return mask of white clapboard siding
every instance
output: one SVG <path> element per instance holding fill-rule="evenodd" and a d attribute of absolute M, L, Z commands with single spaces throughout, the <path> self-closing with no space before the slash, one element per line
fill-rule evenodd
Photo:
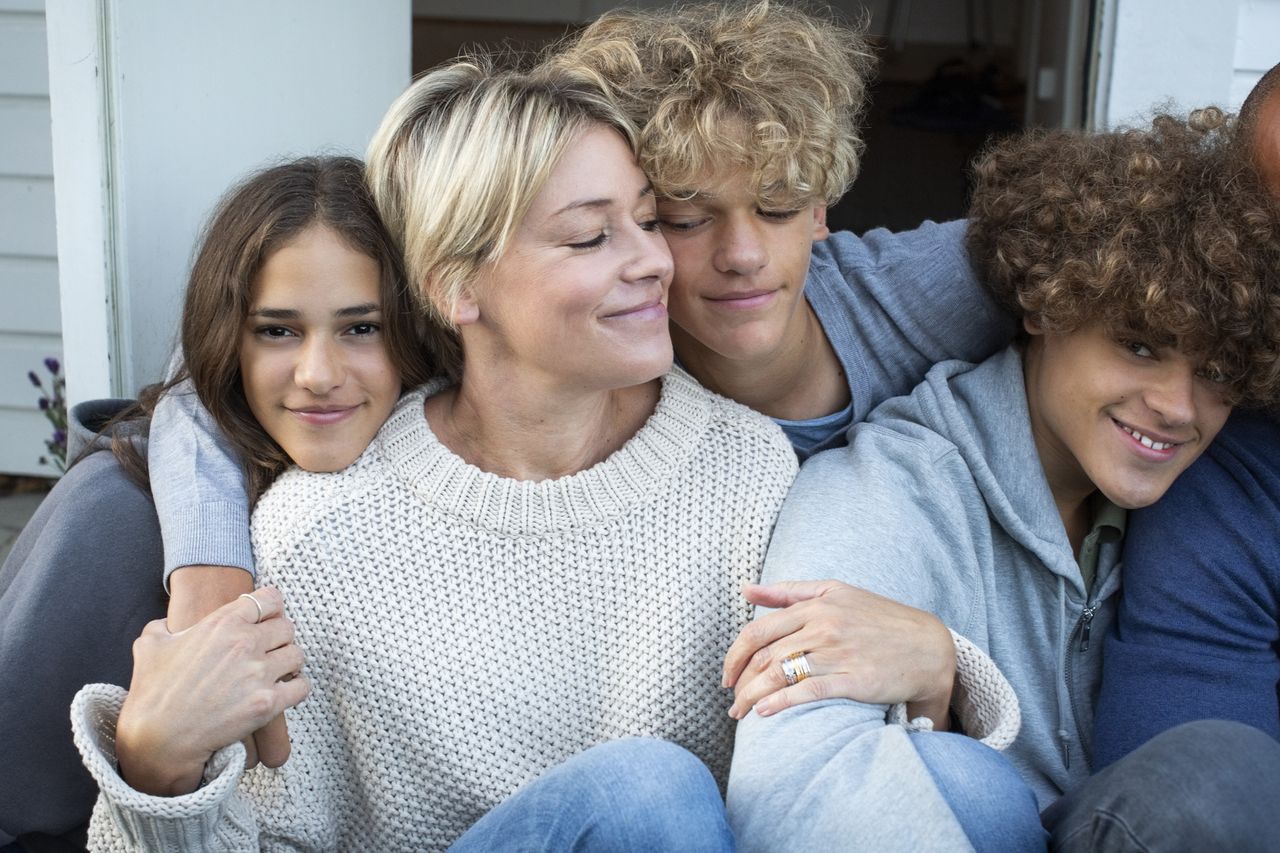
<path fill-rule="evenodd" d="M 42 362 L 48 357 L 61 358 L 60 319 L 45 18 L 43 0 L 0 0 L 0 473 L 50 475 L 55 471 L 38 463 L 52 429 L 36 405 L 40 394 L 26 376 L 33 369 L 49 384 Z"/>
<path fill-rule="evenodd" d="M 56 225 L 54 215 L 53 180 L 48 177 L 13 177 L 0 174 L 0 256 L 37 257 L 56 258 Z M 8 325 L 1 319 L 0 326 Z"/>
<path fill-rule="evenodd" d="M 0 89 L 6 95 L 37 96 L 48 97 L 48 70 L 45 26 L 42 14 L 18 13 L 0 13 L 0 72 L 4 72 Z"/>
<path fill-rule="evenodd" d="M 1231 87 L 1231 108 L 1238 108 L 1257 82 L 1266 71 L 1280 62 L 1280 0 L 1241 0 L 1240 4 L 1233 79 Z"/>
<path fill-rule="evenodd" d="M 6 174 L 17 176 L 48 176 L 52 174 L 52 150 L 50 136 L 50 107 L 47 97 L 0 97 L 0 161 Z"/>
<path fill-rule="evenodd" d="M 52 258 L 0 257 L 0 324 L 11 333 L 58 335 L 60 327 L 57 261 Z"/>

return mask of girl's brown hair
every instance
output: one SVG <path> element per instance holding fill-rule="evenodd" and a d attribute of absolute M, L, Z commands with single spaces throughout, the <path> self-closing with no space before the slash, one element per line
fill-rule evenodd
<path fill-rule="evenodd" d="M 376 212 L 361 162 L 349 157 L 309 157 L 268 168 L 249 177 L 225 195 L 210 218 L 191 271 L 182 314 L 181 335 L 185 364 L 168 382 L 143 389 L 137 405 L 113 420 L 108 429 L 125 420 L 148 419 L 161 395 L 189 378 L 197 396 L 244 464 L 250 501 L 254 501 L 292 461 L 254 418 L 244 393 L 239 361 L 240 341 L 255 278 L 269 256 L 311 226 L 322 225 L 339 234 L 350 248 L 378 261 L 384 337 L 390 359 L 406 387 L 420 384 L 432 376 L 440 339 L 416 308 L 405 280 L 400 255 Z M 124 436 L 113 436 L 112 447 L 128 474 L 145 485 L 146 467 L 139 448 Z"/>

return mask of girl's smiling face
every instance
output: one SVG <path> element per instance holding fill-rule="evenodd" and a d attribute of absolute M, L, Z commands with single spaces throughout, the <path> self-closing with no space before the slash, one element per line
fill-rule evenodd
<path fill-rule="evenodd" d="M 363 452 L 393 408 L 400 392 L 400 377 L 390 361 L 383 338 L 378 261 L 348 246 L 339 234 L 322 225 L 313 225 L 268 256 L 253 282 L 250 307 L 241 335 L 239 358 L 244 391 L 252 413 L 266 431 L 300 468 L 327 473 L 347 467 Z"/>

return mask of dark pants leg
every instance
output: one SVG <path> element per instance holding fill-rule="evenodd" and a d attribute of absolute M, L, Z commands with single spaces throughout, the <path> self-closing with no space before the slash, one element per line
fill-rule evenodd
<path fill-rule="evenodd" d="M 1051 851 L 1233 851 L 1274 851 L 1280 848 L 1280 743 L 1252 727 L 1229 721 L 1198 721 L 1166 731 L 1062 797 L 1041 815 L 1051 837 Z"/>

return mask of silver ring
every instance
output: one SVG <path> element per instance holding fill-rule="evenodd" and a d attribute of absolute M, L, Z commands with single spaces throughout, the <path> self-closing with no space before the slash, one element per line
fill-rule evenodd
<path fill-rule="evenodd" d="M 795 685 L 809 677 L 813 674 L 804 652 L 795 652 L 782 659 L 780 663 L 783 672 L 784 678 L 789 686 Z"/>
<path fill-rule="evenodd" d="M 264 613 L 262 606 L 254 595 L 246 593 L 239 595 L 239 598 L 246 598 L 253 602 L 258 612 L 257 618 L 253 624 L 261 623 Z"/>

